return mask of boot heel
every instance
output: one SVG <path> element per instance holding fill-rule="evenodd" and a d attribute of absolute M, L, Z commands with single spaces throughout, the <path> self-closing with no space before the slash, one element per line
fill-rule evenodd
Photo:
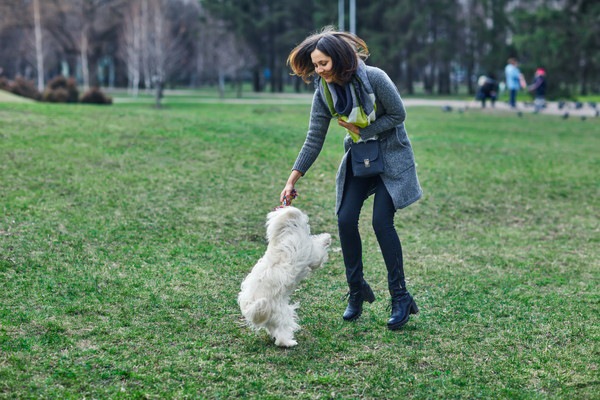
<path fill-rule="evenodd" d="M 410 314 L 418 314 L 419 312 L 418 306 L 417 306 L 415 301 L 413 299 L 410 310 Z"/>
<path fill-rule="evenodd" d="M 374 293 L 368 284 L 367 285 L 366 281 L 363 287 L 363 299 L 369 303 L 373 303 L 375 301 L 375 297 Z"/>

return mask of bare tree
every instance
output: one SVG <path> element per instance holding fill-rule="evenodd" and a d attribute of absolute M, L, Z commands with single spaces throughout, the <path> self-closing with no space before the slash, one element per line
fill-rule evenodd
<path fill-rule="evenodd" d="M 127 65 L 128 83 L 128 90 L 132 95 L 137 96 L 141 77 L 141 70 L 143 57 L 142 50 L 142 34 L 146 29 L 142 30 L 144 16 L 142 12 L 142 7 L 139 1 L 135 1 L 130 4 L 128 9 L 125 14 L 122 38 L 121 56 Z"/>
<path fill-rule="evenodd" d="M 86 89 L 90 87 L 99 85 L 97 74 L 100 58 L 108 54 L 105 48 L 106 43 L 108 43 L 112 40 L 116 41 L 117 33 L 122 22 L 121 11 L 128 2 L 125 0 L 70 0 L 70 4 L 76 4 L 77 14 L 79 17 L 79 26 L 73 31 L 77 32 L 81 62 L 84 87 Z"/>
<path fill-rule="evenodd" d="M 181 72 L 183 67 L 187 65 L 189 75 L 190 62 L 197 50 L 197 40 L 195 27 L 198 23 L 200 7 L 199 3 L 187 0 L 172 0 L 168 2 L 157 0 L 132 0 L 128 4 L 123 14 L 120 42 L 120 58 L 127 65 L 128 86 L 132 94 L 136 94 L 139 89 L 139 85 L 143 81 L 147 90 L 154 89 L 156 94 L 156 104 L 159 108 L 165 84 L 174 78 L 174 72 Z"/>
<path fill-rule="evenodd" d="M 241 98 L 242 82 L 241 74 L 244 69 L 253 67 L 256 63 L 256 58 L 250 48 L 232 32 L 224 21 L 216 18 L 209 13 L 205 11 L 203 28 L 201 34 L 201 39 L 202 47 L 199 49 L 197 65 L 200 72 L 209 77 L 215 77 L 217 81 L 220 98 L 224 97 L 225 85 L 226 78 L 232 79 L 236 82 L 237 92 L 237 96 Z"/>
<path fill-rule="evenodd" d="M 168 4 L 160 0 L 150 0 L 149 5 L 149 13 L 152 24 L 148 26 L 148 35 L 145 42 L 145 46 L 148 56 L 148 67 L 154 89 L 155 87 L 156 106 L 160 107 L 164 86 L 175 69 L 182 64 L 182 62 L 186 57 L 186 49 L 183 42 L 185 28 L 182 22 L 182 18 L 175 3 Z"/>

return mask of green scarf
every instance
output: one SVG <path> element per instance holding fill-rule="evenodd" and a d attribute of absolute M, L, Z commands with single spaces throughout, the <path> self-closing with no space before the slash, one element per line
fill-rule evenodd
<path fill-rule="evenodd" d="M 319 89 L 325 99 L 332 116 L 353 124 L 361 128 L 363 128 L 371 124 L 376 118 L 375 96 L 366 73 L 366 66 L 361 59 L 356 73 L 348 84 L 350 87 L 352 105 L 352 109 L 349 115 L 342 115 L 338 114 L 335 108 L 336 94 L 335 89 L 322 79 L 320 80 Z M 346 130 L 354 142 L 360 141 L 360 136 L 348 130 Z"/>

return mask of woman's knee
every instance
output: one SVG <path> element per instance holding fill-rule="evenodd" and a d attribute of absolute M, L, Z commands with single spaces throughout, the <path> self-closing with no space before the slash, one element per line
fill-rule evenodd
<path fill-rule="evenodd" d="M 358 227 L 359 213 L 352 211 L 341 208 L 338 214 L 338 226 L 340 230 L 354 229 Z"/>
<path fill-rule="evenodd" d="M 394 221 L 394 214 L 384 213 L 379 212 L 375 211 L 373 214 L 372 223 L 372 227 L 376 234 L 389 232 L 391 228 L 391 230 L 395 230 Z"/>

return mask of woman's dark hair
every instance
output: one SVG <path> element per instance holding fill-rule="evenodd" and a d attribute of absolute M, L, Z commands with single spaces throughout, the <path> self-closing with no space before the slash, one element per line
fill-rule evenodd
<path fill-rule="evenodd" d="M 291 51 L 287 60 L 287 64 L 290 65 L 294 75 L 301 77 L 306 83 L 310 82 L 311 78 L 315 73 L 315 68 L 311 58 L 311 54 L 314 50 L 318 50 L 332 58 L 332 69 L 331 73 L 333 81 L 339 84 L 343 84 L 349 82 L 352 76 L 357 71 L 359 58 L 366 60 L 369 55 L 368 47 L 365 42 L 356 35 L 346 32 L 337 31 L 331 26 L 326 26 L 319 32 L 308 37 Z"/>

